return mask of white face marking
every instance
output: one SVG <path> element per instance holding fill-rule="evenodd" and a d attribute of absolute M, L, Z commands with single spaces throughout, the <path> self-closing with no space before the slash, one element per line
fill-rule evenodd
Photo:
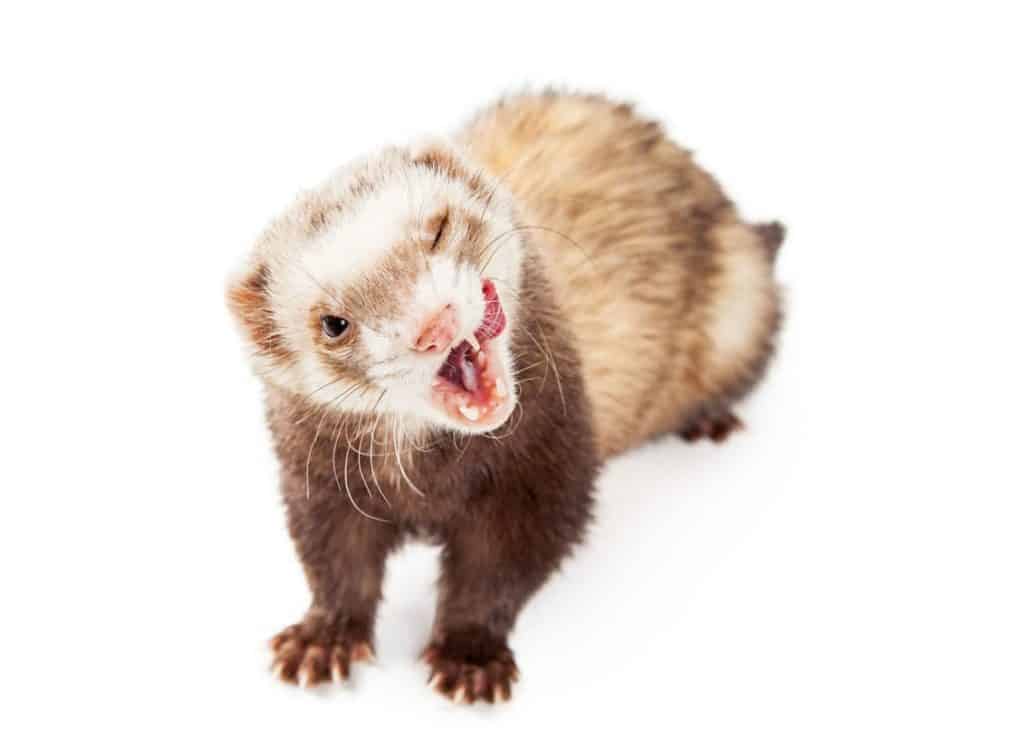
<path fill-rule="evenodd" d="M 334 228 L 330 229 L 314 241 L 301 255 L 301 261 L 306 270 L 326 285 L 338 289 L 340 293 L 380 262 L 397 242 L 408 235 L 407 224 L 413 215 L 409 192 L 399 181 L 373 194 L 360 203 L 358 208 Z"/>

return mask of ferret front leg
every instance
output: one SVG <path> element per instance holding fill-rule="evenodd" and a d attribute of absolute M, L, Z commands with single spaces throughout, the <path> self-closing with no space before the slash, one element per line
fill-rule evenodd
<path fill-rule="evenodd" d="M 507 639 L 524 604 L 552 573 L 573 544 L 581 539 L 589 510 L 589 491 L 584 491 L 578 501 L 559 507 L 536 506 L 539 497 L 491 494 L 480 496 L 456 529 L 445 538 L 439 601 L 431 641 L 423 656 L 430 668 L 430 686 L 456 702 L 503 701 L 510 697 L 512 683 L 518 678 L 518 669 Z"/>
<path fill-rule="evenodd" d="M 312 603 L 303 620 L 287 628 L 272 639 L 271 648 L 274 654 L 273 670 L 282 680 L 306 686 L 329 681 L 342 682 L 348 678 L 351 662 L 373 659 L 373 630 L 388 555 L 397 544 L 399 535 L 395 525 L 368 518 L 353 508 L 347 498 L 332 488 L 312 492 L 307 499 L 304 481 L 285 480 L 284 495 L 290 532 L 303 565 L 312 594 Z"/>

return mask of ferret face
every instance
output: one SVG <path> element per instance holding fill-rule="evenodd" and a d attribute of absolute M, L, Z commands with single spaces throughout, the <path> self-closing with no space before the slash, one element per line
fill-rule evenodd
<path fill-rule="evenodd" d="M 269 382 L 325 407 L 345 412 L 399 416 L 404 424 L 432 425 L 473 434 L 494 430 L 508 419 L 516 403 L 510 337 L 517 313 L 522 250 L 509 198 L 448 146 L 430 143 L 413 150 L 391 150 L 340 170 L 320 188 L 303 196 L 267 230 L 243 272 L 229 285 L 228 302 L 251 348 L 257 372 Z"/>

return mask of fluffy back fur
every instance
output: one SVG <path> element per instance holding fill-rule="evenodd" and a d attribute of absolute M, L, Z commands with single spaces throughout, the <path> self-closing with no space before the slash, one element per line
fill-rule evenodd
<path fill-rule="evenodd" d="M 716 182 L 666 136 L 659 124 L 636 115 L 630 106 L 595 96 L 570 96 L 551 93 L 510 98 L 483 112 L 457 138 L 467 151 L 515 195 L 525 225 L 539 243 L 558 303 L 579 347 L 586 387 L 594 409 L 598 446 L 603 457 L 617 453 L 656 435 L 677 430 L 709 404 L 728 404 L 748 391 L 764 371 L 781 320 L 780 293 L 773 276 L 774 255 L 783 237 L 779 225 L 745 225 Z"/>

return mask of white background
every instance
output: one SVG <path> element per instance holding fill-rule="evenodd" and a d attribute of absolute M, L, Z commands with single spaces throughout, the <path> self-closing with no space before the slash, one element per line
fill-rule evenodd
<path fill-rule="evenodd" d="M 700 11 L 630 2 L 607 9 L 546 3 L 389 8 L 383 2 L 263 9 L 254 6 L 39 5 L 0 12 L 0 288 L 3 457 L 0 508 L 3 735 L 331 737 L 513 736 L 624 730 L 634 737 L 1020 737 L 1024 731 L 1021 457 L 1022 209 L 1021 23 L 1001 4 L 852 4 L 845 10 L 807 6 L 698 4 Z M 494 709 L 453 707 L 427 690 L 418 654 L 431 620 L 436 553 L 411 547 L 393 561 L 379 624 L 378 665 L 359 671 L 349 689 L 309 693 L 277 683 L 270 677 L 264 639 L 301 616 L 308 594 L 284 528 L 259 395 L 222 302 L 224 278 L 271 216 L 349 157 L 419 133 L 450 130 L 501 92 L 548 81 L 627 97 L 658 118 L 716 174 L 750 219 L 782 219 L 790 229 L 779 263 L 790 312 L 778 362 L 743 412 L 749 430 L 720 448 L 665 439 L 612 462 L 599 482 L 599 518 L 588 543 L 526 609 L 513 639 L 524 677 L 511 704 Z"/>

